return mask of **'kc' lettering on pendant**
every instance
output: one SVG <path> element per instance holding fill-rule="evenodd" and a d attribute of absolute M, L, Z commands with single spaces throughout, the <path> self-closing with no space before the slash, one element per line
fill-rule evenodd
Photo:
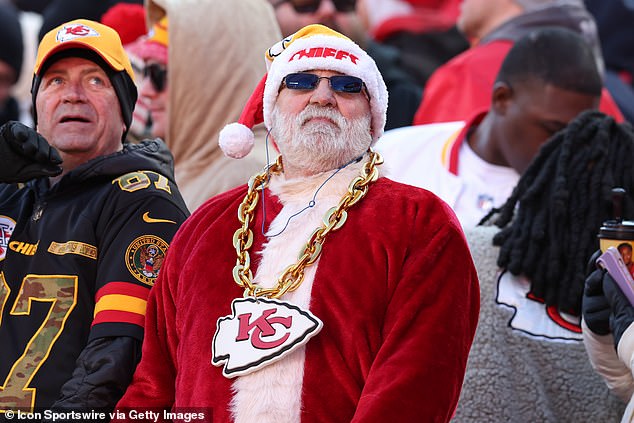
<path fill-rule="evenodd" d="M 224 364 L 223 375 L 228 378 L 232 378 L 250 373 L 281 359 L 306 343 L 322 329 L 323 323 L 308 310 L 304 310 L 290 303 L 274 299 L 249 297 L 234 299 L 232 303 L 232 314 L 218 319 L 216 331 L 212 343 L 212 365 L 219 366 Z"/>

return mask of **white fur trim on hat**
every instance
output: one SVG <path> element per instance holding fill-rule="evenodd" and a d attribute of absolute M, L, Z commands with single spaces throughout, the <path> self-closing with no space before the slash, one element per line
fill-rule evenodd
<path fill-rule="evenodd" d="M 322 25 L 309 25 L 281 42 L 269 50 L 269 57 L 276 54 L 270 64 L 264 92 L 263 107 L 264 122 L 267 128 L 271 128 L 272 124 L 271 120 L 274 107 L 282 80 L 287 74 L 312 70 L 329 70 L 361 78 L 364 82 L 370 96 L 370 105 L 372 116 L 372 137 L 375 142 L 383 133 L 385 124 L 388 101 L 388 92 L 382 77 L 373 59 L 353 41 Z M 272 53 L 275 47 L 277 51 Z"/>

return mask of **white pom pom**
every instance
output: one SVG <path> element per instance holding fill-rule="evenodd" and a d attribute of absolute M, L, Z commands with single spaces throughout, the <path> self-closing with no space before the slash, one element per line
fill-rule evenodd
<path fill-rule="evenodd" d="M 252 149 L 254 144 L 254 134 L 251 129 L 244 125 L 239 123 L 230 123 L 221 130 L 219 134 L 219 145 L 226 156 L 238 159 L 245 157 Z"/>

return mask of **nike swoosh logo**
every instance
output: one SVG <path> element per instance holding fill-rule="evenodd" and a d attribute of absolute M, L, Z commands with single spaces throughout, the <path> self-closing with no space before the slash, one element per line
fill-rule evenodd
<path fill-rule="evenodd" d="M 171 220 L 163 219 L 152 218 L 149 216 L 149 212 L 145 212 L 142 217 L 143 221 L 147 223 L 169 223 L 176 224 L 176 222 Z"/>

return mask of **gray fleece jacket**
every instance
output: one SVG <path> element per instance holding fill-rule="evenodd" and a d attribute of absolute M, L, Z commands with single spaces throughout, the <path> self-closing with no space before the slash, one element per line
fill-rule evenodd
<path fill-rule="evenodd" d="M 453 422 L 511 422 L 515 423 L 554 422 L 619 422 L 625 405 L 609 392 L 604 382 L 592 369 L 579 334 L 554 323 L 542 304 L 526 298 L 524 288 L 528 289 L 528 281 L 505 273 L 503 277 L 496 263 L 500 248 L 492 246 L 492 238 L 500 229 L 494 226 L 480 227 L 466 231 L 467 237 L 480 280 L 481 306 L 478 328 L 470 354 L 462 392 Z M 515 300 L 514 306 L 506 305 Z"/>

